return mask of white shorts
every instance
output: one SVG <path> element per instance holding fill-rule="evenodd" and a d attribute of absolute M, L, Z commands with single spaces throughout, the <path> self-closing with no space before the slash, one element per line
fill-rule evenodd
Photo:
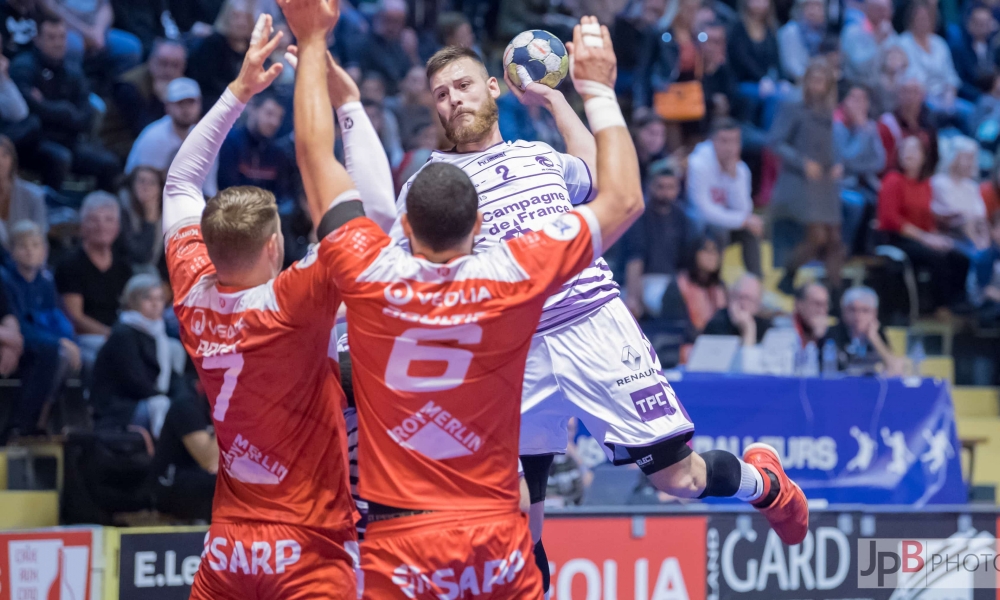
<path fill-rule="evenodd" d="M 625 448 L 647 446 L 666 439 L 692 432 L 695 427 L 662 373 L 660 363 L 650 344 L 623 302 L 616 298 L 591 314 L 533 339 L 527 361 L 522 397 L 522 418 L 520 438 L 520 455 L 564 453 L 567 446 L 567 425 L 570 417 L 577 417 L 602 446 L 609 459 L 617 465 L 632 462 Z"/>

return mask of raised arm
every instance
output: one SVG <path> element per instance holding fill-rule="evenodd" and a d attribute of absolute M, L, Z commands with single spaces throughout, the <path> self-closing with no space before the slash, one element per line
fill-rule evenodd
<path fill-rule="evenodd" d="M 272 28 L 270 15 L 262 15 L 257 22 L 250 46 L 237 79 L 230 84 L 220 99 L 187 137 L 170 166 L 164 191 L 163 222 L 163 231 L 165 235 L 180 224 L 200 219 L 205 206 L 202 188 L 211 171 L 223 142 L 234 124 L 251 98 L 268 87 L 281 74 L 282 64 L 276 64 L 265 70 L 263 66 L 266 59 L 275 49 L 283 34 L 279 32 L 271 39 Z"/>
<path fill-rule="evenodd" d="M 573 84 L 584 99 L 588 120 L 596 138 L 597 154 L 597 176 L 600 181 L 615 182 L 615 185 L 604 185 L 588 207 L 595 215 L 601 230 L 603 248 L 608 248 L 621 237 L 643 212 L 644 204 L 638 160 L 634 146 L 613 90 L 616 77 L 616 60 L 607 26 L 599 26 L 595 17 L 584 17 L 574 29 L 573 42 L 568 46 L 571 56 Z"/>
<path fill-rule="evenodd" d="M 327 81 L 329 67 L 326 44 L 327 35 L 339 19 L 339 5 L 336 0 L 279 0 L 279 5 L 298 43 L 298 64 L 294 95 L 294 117 L 296 158 L 301 174 L 313 223 L 319 224 L 329 208 L 343 199 L 358 199 L 359 195 L 346 169 L 334 157 L 334 125 L 328 86 L 316 83 Z"/>
<path fill-rule="evenodd" d="M 581 158 L 591 173 L 597 173 L 596 141 L 594 136 L 570 105 L 561 92 L 539 83 L 529 82 L 523 90 L 519 89 L 505 72 L 504 78 L 508 87 L 521 103 L 527 106 L 541 106 L 548 110 L 553 116 L 556 126 L 566 145 L 566 153 Z M 521 73 L 522 80 L 531 81 L 526 72 Z M 599 182 L 593 181 L 595 187 Z"/>
<path fill-rule="evenodd" d="M 360 92 L 352 77 L 335 62 L 331 54 L 327 50 L 327 86 L 331 104 L 336 111 L 344 147 L 345 166 L 361 197 L 366 215 L 378 224 L 381 229 L 388 234 L 396 218 L 395 198 L 391 168 L 379 136 L 360 102 Z M 298 68 L 297 47 L 291 46 L 286 57 L 293 68 Z"/>

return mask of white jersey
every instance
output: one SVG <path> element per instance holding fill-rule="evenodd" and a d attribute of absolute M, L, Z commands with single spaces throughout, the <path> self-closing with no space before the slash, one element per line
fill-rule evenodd
<path fill-rule="evenodd" d="M 434 151 L 428 162 L 447 162 L 464 170 L 470 177 L 479 195 L 479 206 L 483 216 L 483 225 L 474 250 L 478 253 L 527 232 L 541 231 L 544 225 L 562 213 L 570 212 L 573 206 L 590 201 L 594 193 L 593 180 L 587 164 L 579 158 L 557 152 L 549 145 L 539 142 L 514 141 L 501 143 L 480 152 L 462 154 Z M 620 294 L 605 259 L 599 258 L 576 277 L 570 280 L 546 302 L 537 331 L 541 333 L 591 313 Z M 405 184 L 397 201 L 397 214 L 404 214 L 406 196 L 415 175 Z M 390 233 L 395 240 L 405 241 L 398 217 Z"/>

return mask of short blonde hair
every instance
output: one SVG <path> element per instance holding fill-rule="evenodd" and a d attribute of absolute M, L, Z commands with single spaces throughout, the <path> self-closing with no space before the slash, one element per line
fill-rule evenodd
<path fill-rule="evenodd" d="M 271 192 L 252 186 L 237 186 L 223 190 L 208 202 L 201 218 L 202 233 L 210 258 L 215 265 L 224 269 L 242 270 L 252 267 L 270 237 L 278 231 L 278 212 L 275 197 Z"/>
<path fill-rule="evenodd" d="M 9 235 L 10 247 L 12 248 L 19 244 L 22 240 L 35 236 L 44 240 L 44 236 L 42 230 L 35 222 L 26 219 L 18 221 L 12 225 L 9 231 Z"/>

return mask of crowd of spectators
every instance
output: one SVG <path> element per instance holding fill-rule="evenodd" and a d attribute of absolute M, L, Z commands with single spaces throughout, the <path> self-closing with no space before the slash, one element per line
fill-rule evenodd
<path fill-rule="evenodd" d="M 999 8 L 967 0 L 959 12 L 929 0 L 574 0 L 559 2 L 524 0 L 341 0 L 342 17 L 330 41 L 331 53 L 359 83 L 363 104 L 382 141 L 398 188 L 437 149 L 449 148 L 423 70 L 423 62 L 444 44 L 472 48 L 496 75 L 505 44 L 520 31 L 542 27 L 567 40 L 581 14 L 594 14 L 610 27 L 619 61 L 618 94 L 633 133 L 648 196 L 646 214 L 607 255 L 629 306 L 669 365 L 686 359 L 702 334 L 738 337 L 743 348 L 764 348 L 787 332 L 795 338 L 797 371 L 817 370 L 831 341 L 840 368 L 899 373 L 904 367 L 889 351 L 880 322 L 910 314 L 868 288 L 847 286 L 841 272 L 847 260 L 893 246 L 921 276 L 920 314 L 968 313 L 983 327 L 1000 327 L 1000 70 Z M 0 375 L 20 378 L 23 391 L 5 431 L 27 435 L 48 428 L 54 400 L 69 380 L 81 379 L 97 428 L 144 427 L 165 447 L 158 486 L 205 490 L 217 465 L 205 400 L 185 381 L 169 304 L 160 223 L 165 172 L 186 136 L 238 72 L 258 14 L 270 13 L 287 38 L 271 59 L 285 62 L 285 47 L 293 41 L 274 0 L 0 0 L 0 345 Z M 288 263 L 304 255 L 311 233 L 295 161 L 291 96 L 296 72 L 288 67 L 270 91 L 256 97 L 224 144 L 204 194 L 236 184 L 269 189 L 278 199 Z M 547 109 L 505 92 L 497 102 L 504 137 L 543 141 L 564 152 L 565 146 Z M 729 246 L 738 244 L 745 274 L 727 287 L 721 275 Z M 793 298 L 786 315 L 773 300 L 776 289 Z M 566 83 L 560 88 L 578 110 L 579 98 Z M 183 492 L 160 490 L 166 504 Z M 798 276 L 806 265 L 819 279 Z M 776 266 L 785 277 L 768 279 Z"/>

